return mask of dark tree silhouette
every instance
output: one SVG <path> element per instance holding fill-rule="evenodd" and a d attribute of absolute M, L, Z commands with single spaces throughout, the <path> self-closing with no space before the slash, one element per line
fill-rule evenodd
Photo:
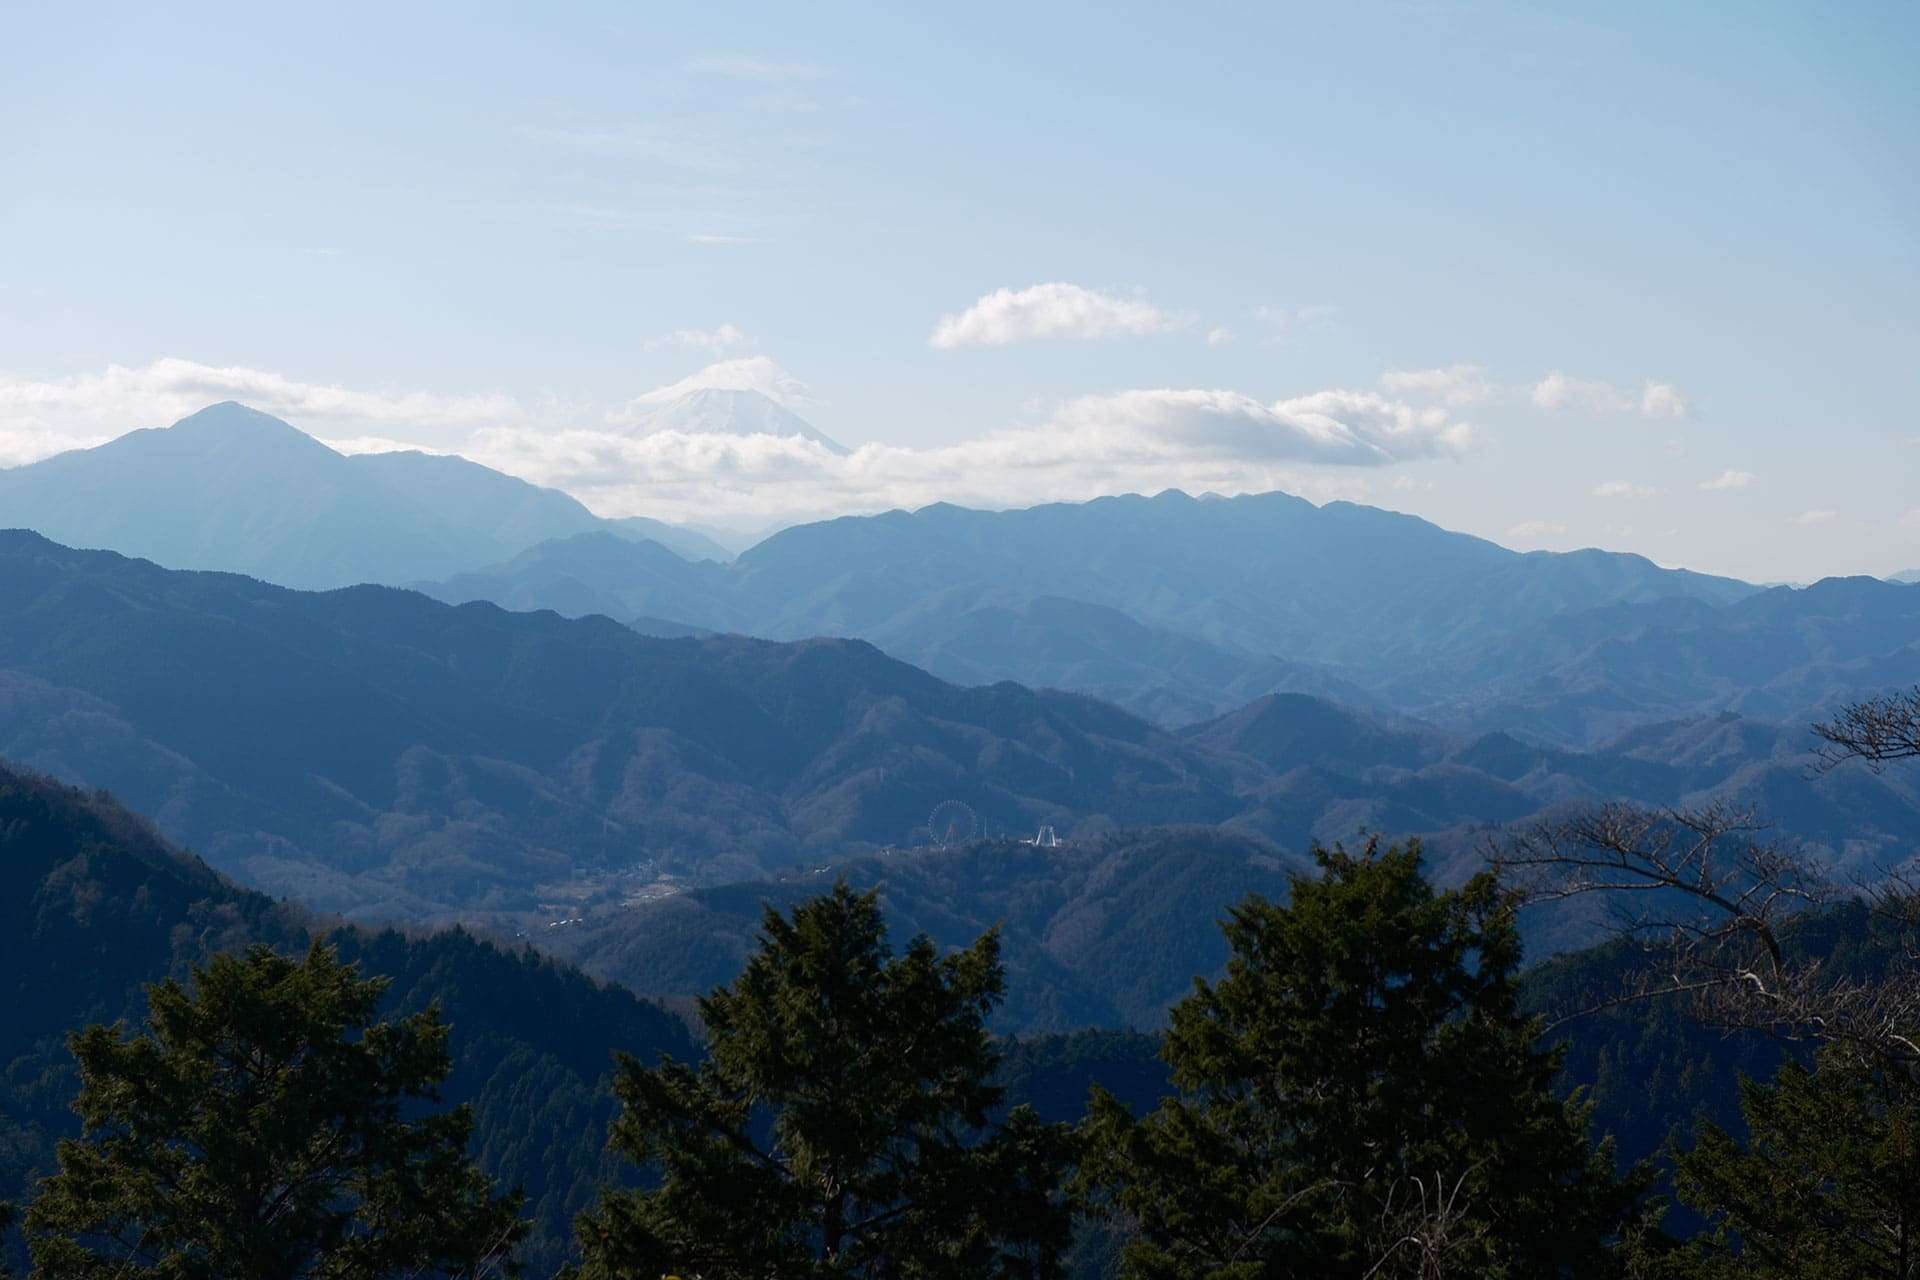
<path fill-rule="evenodd" d="M 1515 980 L 1520 954 L 1509 897 L 1486 873 L 1454 892 L 1435 892 L 1422 875 L 1419 849 L 1370 847 L 1362 855 L 1318 851 L 1319 877 L 1296 877 L 1286 906 L 1250 897 L 1224 925 L 1233 952 L 1224 980 L 1204 983 L 1174 1009 L 1164 1049 L 1178 1094 L 1142 1120 L 1098 1089 L 1092 1102 L 1086 1183 L 1137 1229 L 1125 1249 L 1122 1274 L 1140 1280 L 1285 1280 L 1296 1277 L 1579 1276 L 1610 1274 L 1616 1263 L 1610 1246 L 1630 1217 L 1638 1182 L 1615 1178 L 1611 1147 L 1590 1145 L 1585 1107 L 1554 1095 L 1559 1056 L 1538 1046 L 1538 1025 L 1517 1010 Z"/>
<path fill-rule="evenodd" d="M 389 1277 L 510 1275 L 513 1249 L 525 1232 L 516 1196 L 500 1196 L 465 1155 L 470 1123 L 465 1109 L 416 1115 L 448 1071 L 447 1028 L 432 1011 L 392 1021 L 373 1021 L 385 981 L 363 977 L 317 942 L 301 961 L 262 948 L 212 958 L 187 987 L 169 980 L 150 987 L 146 1033 L 126 1039 L 118 1028 L 94 1025 L 71 1037 L 83 1081 L 76 1103 L 84 1135 L 59 1145 L 59 1172 L 44 1182 L 25 1217 L 36 1274 L 61 1277 L 246 1277 L 250 1280 L 382 1280 Z"/>
<path fill-rule="evenodd" d="M 844 884 L 785 915 L 767 910 L 762 945 L 736 981 L 700 1001 L 711 1053 L 698 1069 L 666 1060 L 652 1069 L 624 1059 L 615 1084 L 625 1107 L 612 1132 L 613 1147 L 661 1175 L 652 1190 L 610 1191 L 579 1226 L 589 1280 L 656 1280 L 668 1272 L 702 1280 L 762 1280 L 766 1277 L 1059 1277 L 1071 1232 L 1071 1211 L 1060 1187 L 1073 1153 L 1072 1132 L 1021 1107 L 995 1124 L 1001 1090 L 991 1083 L 998 1059 L 983 1022 L 1003 988 L 997 936 L 989 932 L 966 950 L 942 958 L 923 936 L 896 957 L 889 950 L 875 891 L 857 895 Z"/>

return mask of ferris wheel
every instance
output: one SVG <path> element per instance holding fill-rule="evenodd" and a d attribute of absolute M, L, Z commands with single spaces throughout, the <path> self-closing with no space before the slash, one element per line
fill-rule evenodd
<path fill-rule="evenodd" d="M 934 845 L 943 848 L 955 846 L 971 841 L 978 832 L 979 826 L 977 815 L 971 807 L 958 800 L 946 800 L 936 806 L 928 818 L 927 829 Z"/>

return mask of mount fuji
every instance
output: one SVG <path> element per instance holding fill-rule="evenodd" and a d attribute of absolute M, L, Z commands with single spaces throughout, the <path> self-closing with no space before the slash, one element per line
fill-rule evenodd
<path fill-rule="evenodd" d="M 765 393 L 755 389 L 702 387 L 657 403 L 633 406 L 629 425 L 637 434 L 648 435 L 669 432 L 693 435 L 770 436 L 808 440 L 841 457 L 851 452 Z"/>

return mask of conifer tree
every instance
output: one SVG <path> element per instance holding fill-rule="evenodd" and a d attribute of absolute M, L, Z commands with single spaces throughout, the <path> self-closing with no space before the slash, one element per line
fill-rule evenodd
<path fill-rule="evenodd" d="M 221 955 L 194 972 L 191 989 L 171 980 L 151 986 L 145 1033 L 128 1038 L 116 1027 L 93 1025 L 70 1038 L 80 1068 L 82 1136 L 59 1144 L 59 1171 L 42 1184 L 25 1220 L 36 1274 L 61 1280 L 116 1277 L 377 1280 L 387 1277 L 503 1275 L 525 1227 L 515 1197 L 500 1196 L 465 1156 L 470 1123 L 465 1109 L 419 1114 L 449 1070 L 446 1026 L 434 1012 L 374 1022 L 385 980 L 364 978 L 318 941 L 300 961 L 258 946 L 241 955 Z"/>
<path fill-rule="evenodd" d="M 1920 1098 L 1910 1074 L 1896 1066 L 1862 1061 L 1830 1046 L 1813 1070 L 1790 1061 L 1770 1083 L 1742 1082 L 1742 1112 L 1748 1133 L 1744 1141 L 1713 1124 L 1704 1124 L 1694 1147 L 1677 1158 L 1676 1189 L 1681 1201 L 1707 1218 L 1710 1230 L 1684 1261 L 1661 1274 L 1763 1280 L 1915 1280 L 1920 1277 Z"/>
<path fill-rule="evenodd" d="M 735 982 L 700 1000 L 710 1056 L 698 1069 L 667 1060 L 652 1069 L 624 1059 L 615 1083 L 624 1108 L 612 1131 L 612 1146 L 659 1176 L 651 1190 L 610 1190 L 579 1226 L 588 1280 L 656 1280 L 666 1273 L 697 1280 L 803 1280 L 808 1277 L 928 1278 L 1057 1277 L 1071 1233 L 1071 1215 L 1060 1188 L 1072 1155 L 1072 1132 L 1021 1109 L 994 1123 L 1001 1092 L 991 1081 L 998 1060 L 983 1021 L 1003 991 L 997 935 L 989 932 L 967 949 L 942 958 L 924 936 L 892 955 L 875 893 L 854 894 L 844 882 L 786 916 L 767 910 L 761 947 Z"/>
<path fill-rule="evenodd" d="M 1318 850 L 1319 876 L 1295 876 L 1286 906 L 1251 896 L 1223 924 L 1232 951 L 1226 977 L 1202 982 L 1173 1011 L 1164 1049 L 1178 1094 L 1141 1120 L 1096 1088 L 1088 1122 L 1090 1151 L 1082 1177 L 1133 1233 L 1123 1254 L 1122 1274 L 1141 1280 L 1438 1276 L 1534 1278 L 1609 1274 L 1614 1265 L 1608 1243 L 1631 1212 L 1636 1189 L 1614 1178 L 1610 1149 L 1589 1144 L 1584 1107 L 1555 1098 L 1558 1056 L 1537 1047 L 1537 1027 L 1515 1008 L 1518 941 L 1508 901 L 1488 874 L 1457 890 L 1437 894 L 1422 876 L 1418 845 L 1382 850 L 1371 843 L 1361 856 Z"/>

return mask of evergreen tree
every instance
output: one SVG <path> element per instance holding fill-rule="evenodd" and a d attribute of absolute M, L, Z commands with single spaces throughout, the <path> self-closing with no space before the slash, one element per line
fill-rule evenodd
<path fill-rule="evenodd" d="M 943 959 L 923 936 L 896 958 L 889 949 L 875 891 L 856 895 L 842 881 L 831 894 L 800 905 L 789 919 L 768 909 L 761 946 L 735 983 L 700 1000 L 710 1056 L 697 1070 L 668 1060 L 651 1069 L 625 1058 L 615 1080 L 624 1108 L 611 1133 L 614 1148 L 660 1174 L 652 1190 L 610 1190 L 579 1226 L 589 1280 L 652 1280 L 670 1272 L 696 1280 L 755 1280 L 839 1276 L 894 1278 L 1060 1277 L 1072 1219 L 1060 1187 L 1072 1155 L 1072 1132 L 1021 1108 L 994 1124 L 1001 1091 L 990 1083 L 998 1059 L 983 1022 L 1003 990 L 997 934 Z"/>
<path fill-rule="evenodd" d="M 1829 1048 L 1813 1070 L 1789 1062 L 1769 1084 L 1742 1081 L 1742 1110 L 1749 1136 L 1742 1142 L 1717 1125 L 1704 1125 L 1693 1149 L 1677 1157 L 1676 1189 L 1680 1199 L 1707 1219 L 1713 1231 L 1691 1251 L 1691 1262 L 1666 1274 L 1750 1278 L 1754 1280 L 1913 1280 L 1920 1275 L 1920 1100 L 1910 1075 L 1896 1067 L 1867 1065 Z"/>
<path fill-rule="evenodd" d="M 222 954 L 194 973 L 191 991 L 173 980 L 151 986 L 146 1033 L 126 1039 L 115 1027 L 95 1025 L 70 1038 L 83 1082 L 75 1104 L 83 1123 L 82 1137 L 59 1144 L 59 1172 L 43 1183 L 26 1216 L 26 1229 L 37 1275 L 60 1278 L 127 1277 L 366 1280 L 398 1276 L 499 1274 L 512 1271 L 511 1252 L 526 1228 L 517 1215 L 518 1197 L 500 1197 L 465 1155 L 470 1122 L 464 1109 L 415 1116 L 448 1072 L 447 1029 L 434 1010 L 403 1019 L 373 1022 L 385 980 L 364 978 L 318 942 L 298 961 L 257 946 L 240 956 Z"/>
<path fill-rule="evenodd" d="M 1232 951 L 1226 976 L 1215 985 L 1203 981 L 1173 1010 L 1164 1048 L 1177 1094 L 1141 1120 L 1096 1088 L 1088 1123 L 1091 1148 L 1083 1176 L 1132 1230 L 1121 1271 L 1140 1280 L 1430 1276 L 1541 1277 L 1605 1275 L 1615 1266 L 1608 1245 L 1632 1210 L 1636 1188 L 1614 1178 L 1610 1148 L 1589 1145 L 1584 1107 L 1554 1097 L 1558 1054 L 1537 1048 L 1538 1027 L 1515 1008 L 1515 977 L 1520 951 L 1509 902 L 1489 874 L 1447 893 L 1436 893 L 1422 876 L 1418 845 L 1381 851 L 1371 843 L 1362 856 L 1317 850 L 1319 877 L 1295 876 L 1289 906 L 1250 897 L 1223 925 Z"/>

